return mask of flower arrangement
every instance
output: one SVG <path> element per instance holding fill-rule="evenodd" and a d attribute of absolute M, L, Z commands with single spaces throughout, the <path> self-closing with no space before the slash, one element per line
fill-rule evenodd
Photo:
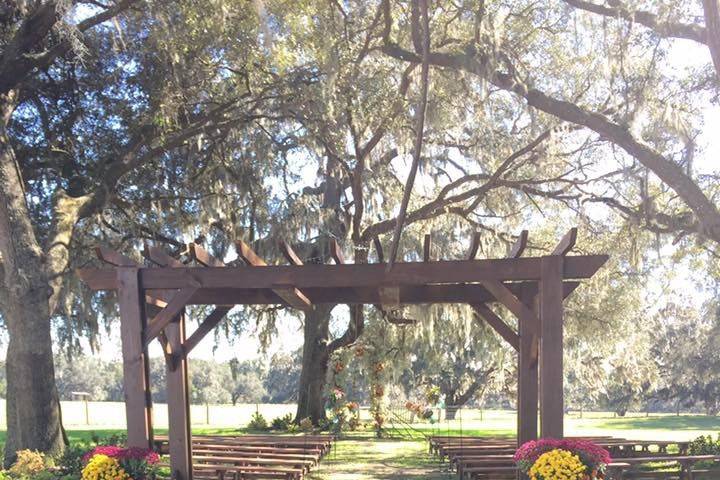
<path fill-rule="evenodd" d="M 592 442 L 580 440 L 541 439 L 537 441 L 531 441 L 524 444 L 517 450 L 514 459 L 519 469 L 533 480 L 565 479 L 570 480 L 592 480 L 604 478 L 604 472 L 611 459 L 608 451 Z"/>
<path fill-rule="evenodd" d="M 338 403 L 343 397 L 344 399 L 345 394 L 344 390 L 340 387 L 336 385 L 331 391 L 330 394 L 330 400 L 334 403 Z"/>
<path fill-rule="evenodd" d="M 541 455 L 530 469 L 529 475 L 532 480 L 579 480 L 584 479 L 587 468 L 580 460 L 578 456 L 569 451 L 560 449 L 555 449 Z"/>
<path fill-rule="evenodd" d="M 156 475 L 156 467 L 159 461 L 159 455 L 152 450 L 134 447 L 126 448 L 115 446 L 99 446 L 84 455 L 83 460 L 85 465 L 82 471 L 82 480 L 153 480 Z"/>
<path fill-rule="evenodd" d="M 358 410 L 359 410 L 359 404 L 356 402 L 349 402 L 346 404 L 346 408 L 351 412 L 354 412 Z"/>
<path fill-rule="evenodd" d="M 129 474 L 122 468 L 118 459 L 102 454 L 97 454 L 90 459 L 82 471 L 82 480 L 126 480 L 130 479 Z"/>

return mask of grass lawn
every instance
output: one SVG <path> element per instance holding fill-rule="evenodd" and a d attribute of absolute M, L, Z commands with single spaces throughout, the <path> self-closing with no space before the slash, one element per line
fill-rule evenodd
<path fill-rule="evenodd" d="M 388 426 L 393 434 L 392 438 L 376 439 L 370 431 L 349 432 L 344 434 L 332 451 L 309 476 L 307 480 L 393 479 L 432 480 L 456 478 L 438 459 L 428 454 L 426 436 L 435 435 L 512 436 L 515 431 L 515 417 L 512 412 L 500 411 L 485 411 L 482 416 L 467 414 L 466 418 L 433 424 L 421 423 L 409 426 L 390 422 Z M 633 439 L 659 439 L 689 440 L 701 435 L 717 435 L 720 430 L 720 418 L 695 415 L 653 415 L 648 417 L 636 415 L 615 419 L 612 414 L 590 413 L 581 418 L 575 414 L 566 416 L 565 422 L 567 435 L 608 435 Z M 102 438 L 121 433 L 123 429 L 83 427 L 68 429 L 68 435 L 72 443 L 87 443 L 98 437 Z M 217 428 L 192 428 L 195 434 L 240 434 L 246 432 L 243 428 L 221 427 Z M 0 430 L 0 443 L 4 443 L 6 432 Z M 156 429 L 156 433 L 167 433 L 167 429 Z"/>

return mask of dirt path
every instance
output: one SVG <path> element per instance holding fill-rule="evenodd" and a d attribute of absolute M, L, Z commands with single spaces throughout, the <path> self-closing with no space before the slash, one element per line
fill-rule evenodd
<path fill-rule="evenodd" d="M 335 448 L 307 478 L 309 480 L 367 480 L 371 479 L 394 480 L 406 479 L 419 480 L 430 480 L 451 479 L 457 477 L 447 470 L 447 465 L 438 463 L 437 458 L 429 455 L 426 442 L 387 439 L 379 440 L 372 438 L 353 438 L 339 441 Z"/>

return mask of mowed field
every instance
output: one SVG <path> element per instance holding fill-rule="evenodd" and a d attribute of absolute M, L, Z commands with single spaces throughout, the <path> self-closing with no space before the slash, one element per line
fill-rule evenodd
<path fill-rule="evenodd" d="M 428 454 L 426 435 L 514 436 L 516 419 L 514 412 L 499 410 L 471 410 L 463 410 L 456 420 L 407 424 L 400 420 L 401 414 L 388 414 L 388 438 L 376 439 L 371 429 L 344 433 L 333 450 L 307 478 L 311 480 L 360 480 L 371 479 L 402 480 L 434 480 L 456 478 L 438 459 Z M 664 439 L 689 440 L 701 435 L 717 435 L 720 431 L 720 418 L 686 414 L 682 415 L 633 413 L 621 418 L 605 412 L 585 412 L 582 417 L 575 413 L 565 416 L 565 426 L 567 435 L 608 435 L 633 439 Z M 83 443 L 124 432 L 124 409 L 121 403 L 89 403 L 88 409 L 90 424 L 86 424 L 85 408 L 83 402 L 63 402 L 63 414 L 71 442 Z M 294 412 L 294 405 L 261 405 L 211 406 L 193 405 L 193 432 L 197 434 L 241 434 L 247 432 L 246 426 L 252 414 L 258 410 L 269 421 L 278 416 Z M 156 432 L 167 433 L 166 406 L 155 404 Z M 0 442 L 4 443 L 6 432 L 0 423 Z M 361 417 L 369 418 L 366 411 Z"/>

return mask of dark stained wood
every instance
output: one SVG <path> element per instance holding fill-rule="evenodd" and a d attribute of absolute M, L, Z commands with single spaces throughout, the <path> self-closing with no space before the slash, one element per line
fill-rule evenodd
<path fill-rule="evenodd" d="M 256 289 L 272 288 L 276 285 L 292 285 L 301 290 L 307 287 L 316 288 L 417 285 L 471 282 L 488 280 L 517 281 L 540 280 L 540 257 L 525 257 L 515 259 L 501 259 L 466 261 L 419 262 L 397 263 L 389 273 L 382 264 L 356 264 L 334 265 L 307 264 L 300 268 L 293 266 L 269 266 L 256 269 L 251 276 L 243 267 L 214 268 L 142 269 L 140 273 L 144 287 L 150 289 L 175 289 L 193 285 L 200 285 L 206 288 L 223 288 Z M 608 259 L 606 255 L 567 256 L 564 267 L 564 279 L 590 278 Z M 100 272 L 79 272 L 96 290 L 99 285 L 90 283 L 94 280 L 108 283 L 113 282 Z"/>
<path fill-rule="evenodd" d="M 344 254 L 343 256 L 342 250 L 337 240 L 333 238 L 330 243 L 330 252 L 335 264 L 339 265 L 345 263 Z"/>
<path fill-rule="evenodd" d="M 192 480 L 192 453 L 188 372 L 187 359 L 182 353 L 185 336 L 185 316 L 181 315 L 178 321 L 172 323 L 166 327 L 165 332 L 173 354 L 166 362 L 167 368 L 167 383 L 169 434 L 169 448 L 171 475 L 173 480 Z"/>
<path fill-rule="evenodd" d="M 284 303 L 293 308 L 304 310 L 309 309 L 312 305 L 307 296 L 291 282 L 279 281 L 270 286 L 273 291 Z M 278 268 L 268 266 L 266 262 L 255 253 L 252 248 L 241 240 L 237 240 L 236 243 L 238 253 L 240 257 L 248 266 L 257 267 L 264 267 L 257 270 L 253 275 L 247 277 L 254 277 L 258 272 L 262 272 L 268 268 Z M 295 255 L 289 245 L 285 245 L 287 252 L 293 254 L 288 258 L 291 262 L 298 261 L 302 265 L 301 260 Z M 226 268 L 219 271 L 228 271 L 232 268 Z M 296 267 L 299 265 L 294 265 L 291 267 Z"/>
<path fill-rule="evenodd" d="M 417 323 L 417 320 L 415 319 L 406 318 L 389 315 L 387 318 L 387 321 L 392 324 L 402 326 L 413 325 Z"/>
<path fill-rule="evenodd" d="M 509 258 L 517 258 L 521 257 L 525 250 L 527 246 L 528 238 L 528 230 L 522 230 L 518 238 L 511 248 L 507 256 Z"/>
<path fill-rule="evenodd" d="M 262 258 L 257 255 L 251 247 L 241 240 L 236 240 L 236 248 L 239 256 L 247 265 L 252 266 L 267 266 L 267 264 Z"/>
<path fill-rule="evenodd" d="M 504 305 L 518 318 L 524 315 L 532 315 L 532 312 L 528 312 L 528 308 L 523 304 L 509 288 L 499 281 L 489 280 L 483 282 L 484 287 L 499 301 Z"/>
<path fill-rule="evenodd" d="M 143 252 L 143 256 L 158 266 L 178 268 L 186 266 L 181 261 L 171 256 L 159 248 L 150 245 L 146 243 Z"/>
<path fill-rule="evenodd" d="M 431 251 L 432 239 L 431 234 L 425 234 L 424 238 L 423 249 L 423 262 L 427 262 L 431 261 Z"/>
<path fill-rule="evenodd" d="M 196 293 L 198 287 L 187 287 L 182 289 L 173 296 L 166 307 L 157 314 L 148 325 L 145 331 L 143 343 L 147 345 L 171 322 L 177 318 L 188 304 L 189 299 Z"/>
<path fill-rule="evenodd" d="M 379 289 L 380 303 L 383 310 L 387 311 L 396 309 L 401 305 L 400 298 L 400 287 L 380 287 Z"/>
<path fill-rule="evenodd" d="M 190 255 L 195 261 L 204 266 L 209 267 L 225 267 L 225 263 L 219 259 L 215 257 L 208 252 L 201 246 L 194 243 L 188 243 L 188 251 Z"/>
<path fill-rule="evenodd" d="M 476 231 L 472 235 L 471 245 L 468 252 L 467 257 L 468 260 L 473 260 L 476 258 L 480 245 L 481 236 L 480 232 Z"/>
<path fill-rule="evenodd" d="M 374 245 L 377 257 L 378 263 L 384 263 L 384 254 L 382 244 L 379 238 L 380 237 L 374 237 L 373 240 L 373 245 Z"/>
<path fill-rule="evenodd" d="M 291 286 L 276 286 L 273 290 L 285 303 L 294 308 L 302 310 L 308 310 L 312 305 L 311 301 L 299 290 L 295 287 Z"/>
<path fill-rule="evenodd" d="M 221 322 L 225 316 L 232 308 L 232 306 L 218 306 L 212 311 L 183 344 L 183 354 L 188 355 L 197 344 Z"/>
<path fill-rule="evenodd" d="M 489 325 L 517 351 L 519 348 L 519 337 L 517 333 L 489 308 L 484 304 L 474 304 L 473 308 L 481 319 L 483 319 Z"/>
<path fill-rule="evenodd" d="M 542 257 L 542 279 L 540 284 L 540 384 L 541 426 L 541 437 L 562 438 L 564 430 L 563 425 L 564 415 L 563 372 L 563 301 L 562 280 L 563 262 L 572 257 L 554 256 Z"/>
<path fill-rule="evenodd" d="M 574 247 L 576 243 L 578 230 L 575 226 L 567 232 L 559 242 L 551 254 L 552 255 L 564 256 L 571 251 Z"/>
<path fill-rule="evenodd" d="M 285 240 L 281 240 L 277 243 L 281 252 L 288 262 L 292 265 L 297 265 L 295 266 L 303 265 L 303 262 L 292 248 Z"/>
<path fill-rule="evenodd" d="M 102 261 L 111 265 L 119 267 L 135 267 L 139 266 L 136 261 L 133 260 L 126 256 L 106 247 L 99 246 L 95 248 L 96 257 Z"/>
<path fill-rule="evenodd" d="M 122 267 L 117 269 L 118 293 L 118 302 L 121 321 L 121 337 L 123 360 L 124 391 L 127 422 L 128 446 L 144 448 L 150 448 L 152 444 L 152 404 L 150 400 L 148 357 L 142 341 L 144 314 L 141 302 L 142 297 L 138 269 L 134 267 Z"/>
<path fill-rule="evenodd" d="M 494 297 L 480 284 L 449 284 L 447 285 L 430 285 L 400 286 L 400 300 L 402 304 L 459 303 L 495 302 Z M 284 303 L 271 289 L 201 288 L 193 295 L 187 304 L 231 305 L 254 304 L 263 305 Z M 338 287 L 336 288 L 303 288 L 303 292 L 313 304 L 378 304 L 380 300 L 378 287 Z M 92 285 L 105 284 L 105 274 L 113 274 L 113 270 L 93 270 L 86 277 Z M 505 284 L 512 292 L 517 293 L 520 286 L 528 283 L 537 288 L 537 282 L 514 282 Z M 566 296 L 576 289 L 581 283 L 574 281 L 564 282 Z M 102 289 L 114 290 L 117 282 L 107 282 L 107 288 Z M 154 294 L 160 290 L 150 290 L 149 293 Z M 96 272 L 101 272 L 98 277 Z"/>
<path fill-rule="evenodd" d="M 538 439 L 538 387 L 539 375 L 537 358 L 539 329 L 536 297 L 537 291 L 526 286 L 520 291 L 520 298 L 526 306 L 532 315 L 521 315 L 518 319 L 520 347 L 518 357 L 518 420 L 517 432 L 518 446 L 528 441 Z"/>

